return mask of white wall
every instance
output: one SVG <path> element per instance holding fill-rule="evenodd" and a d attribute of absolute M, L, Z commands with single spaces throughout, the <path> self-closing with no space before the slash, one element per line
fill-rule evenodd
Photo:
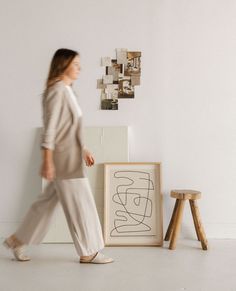
<path fill-rule="evenodd" d="M 169 221 L 174 201 L 168 196 L 171 188 L 194 188 L 202 191 L 203 196 L 199 203 L 202 218 L 207 236 L 217 238 L 236 238 L 236 188 L 235 184 L 236 164 L 236 81 L 236 47 L 235 24 L 236 2 L 219 0 L 161 0 L 138 1 L 130 0 L 106 0 L 24 1 L 2 1 L 0 16 L 1 38 L 0 55 L 1 89 L 0 114 L 1 154 L 0 173 L 1 177 L 0 236 L 3 237 L 14 231 L 26 211 L 40 191 L 41 181 L 38 174 L 40 163 L 39 138 L 34 129 L 42 125 L 40 97 L 53 53 L 58 48 L 65 47 L 77 50 L 81 53 L 82 70 L 79 78 L 75 85 L 80 94 L 80 103 L 84 114 L 85 126 L 109 125 L 127 125 L 131 126 L 130 145 L 130 161 L 162 161 L 162 186 L 164 197 L 164 231 Z M 100 78 L 104 72 L 104 68 L 100 66 L 100 56 L 114 56 L 117 46 L 142 51 L 142 71 L 141 86 L 136 88 L 135 100 L 119 100 L 119 111 L 100 111 L 100 93 L 96 86 L 96 79 Z M 188 204 L 186 205 L 182 227 L 182 236 L 196 238 Z"/>

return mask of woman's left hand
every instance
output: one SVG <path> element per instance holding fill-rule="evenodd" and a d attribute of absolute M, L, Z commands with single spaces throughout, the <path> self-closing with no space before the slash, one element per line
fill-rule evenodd
<path fill-rule="evenodd" d="M 88 149 L 83 149 L 83 157 L 85 161 L 87 166 L 91 166 L 94 165 L 94 159 L 92 155 Z"/>

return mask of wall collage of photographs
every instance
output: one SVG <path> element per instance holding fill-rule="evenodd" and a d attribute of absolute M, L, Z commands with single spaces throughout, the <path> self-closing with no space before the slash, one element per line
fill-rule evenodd
<path fill-rule="evenodd" d="M 97 80 L 97 89 L 101 89 L 101 109 L 106 110 L 118 110 L 118 98 L 134 98 L 135 93 L 134 86 L 140 85 L 141 67 L 141 52 L 137 51 L 129 51 L 123 48 L 116 48 L 116 59 L 112 59 L 111 57 L 101 57 L 101 66 L 105 67 L 105 74 L 102 78 Z"/>

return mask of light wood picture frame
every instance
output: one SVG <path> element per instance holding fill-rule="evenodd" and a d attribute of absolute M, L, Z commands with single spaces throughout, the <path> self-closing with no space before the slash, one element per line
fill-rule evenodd
<path fill-rule="evenodd" d="M 104 164 L 104 241 L 106 246 L 163 246 L 163 200 L 161 190 L 161 163 L 155 162 L 112 162 Z"/>

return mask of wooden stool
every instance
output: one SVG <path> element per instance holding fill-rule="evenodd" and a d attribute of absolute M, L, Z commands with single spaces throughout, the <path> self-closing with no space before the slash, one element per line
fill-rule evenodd
<path fill-rule="evenodd" d="M 193 218 L 195 228 L 198 240 L 201 241 L 202 249 L 207 251 L 208 246 L 208 242 L 206 238 L 202 223 L 201 223 L 199 210 L 197 204 L 196 200 L 201 198 L 201 192 L 192 190 L 171 190 L 171 197 L 176 198 L 176 200 L 174 208 L 168 228 L 164 240 L 168 242 L 171 236 L 169 248 L 172 250 L 176 248 L 176 243 L 178 234 L 179 234 L 182 217 L 184 208 L 185 200 L 189 200 L 191 211 Z"/>

